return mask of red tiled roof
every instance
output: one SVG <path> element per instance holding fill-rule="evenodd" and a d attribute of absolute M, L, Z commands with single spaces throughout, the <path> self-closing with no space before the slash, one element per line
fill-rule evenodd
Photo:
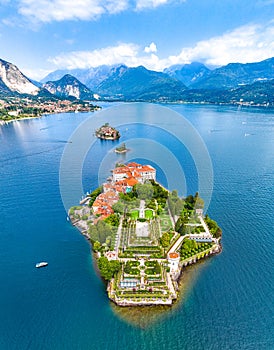
<path fill-rule="evenodd" d="M 152 167 L 148 165 L 146 165 L 142 166 L 142 168 L 138 171 L 141 172 L 155 172 L 155 169 Z"/>
<path fill-rule="evenodd" d="M 118 167 L 113 170 L 113 173 L 117 174 L 126 173 L 130 171 L 128 167 L 124 166 L 126 167 Z"/>
<path fill-rule="evenodd" d="M 135 162 L 131 162 L 126 165 L 129 167 L 131 167 L 136 168 L 140 166 L 141 165 Z"/>
<path fill-rule="evenodd" d="M 137 181 L 134 177 L 129 177 L 131 178 L 128 178 L 125 180 L 127 184 L 127 185 L 132 187 L 138 183 L 138 179 Z"/>
<path fill-rule="evenodd" d="M 175 252 L 171 252 L 173 253 L 169 253 L 169 256 L 171 259 L 175 259 L 179 258 L 179 254 Z"/>

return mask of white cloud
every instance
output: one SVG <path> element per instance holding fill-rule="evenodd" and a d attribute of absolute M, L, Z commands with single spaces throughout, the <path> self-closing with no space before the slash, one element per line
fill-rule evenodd
<path fill-rule="evenodd" d="M 50 0 L 52 1 L 44 0 L 19 0 L 16 4 L 17 10 L 19 14 L 25 17 L 34 24 L 43 23 L 48 23 L 54 21 L 78 20 L 82 20 L 86 21 L 91 20 L 95 20 L 106 14 L 116 14 L 128 10 L 127 9 L 140 11 L 148 9 L 154 9 L 162 5 L 170 4 L 176 2 L 184 2 L 187 0 Z M 0 4 L 10 2 L 10 0 L 0 0 Z"/>
<path fill-rule="evenodd" d="M 156 8 L 156 7 L 172 2 L 169 0 L 136 0 L 136 8 L 137 10 L 141 10 L 147 8 Z"/>
<path fill-rule="evenodd" d="M 125 63 L 125 64 L 135 58 L 138 54 L 138 46 L 134 44 L 128 43 L 122 43 L 116 46 L 108 47 L 91 51 L 76 51 L 68 53 L 64 53 L 53 58 L 50 58 L 49 61 L 53 63 L 60 68 L 67 68 L 71 69 L 76 68 L 85 68 L 94 67 L 105 64 L 110 65 L 118 63 Z"/>
<path fill-rule="evenodd" d="M 112 14 L 118 13 L 128 8 L 128 0 L 55 0 L 51 1 L 45 0 L 20 0 L 18 12 L 24 16 L 35 22 L 45 22 L 71 20 L 94 20 L 107 13 Z"/>
<path fill-rule="evenodd" d="M 37 69 L 21 68 L 20 69 L 23 73 L 27 77 L 32 79 L 38 81 L 42 78 L 48 75 L 52 70 L 41 69 Z"/>
<path fill-rule="evenodd" d="M 246 63 L 259 61 L 274 56 L 274 22 L 272 21 L 263 25 L 253 24 L 246 25 L 235 29 L 220 36 L 198 42 L 195 46 L 183 48 L 179 54 L 175 56 L 170 56 L 166 61 L 170 64 L 187 63 L 195 61 L 200 61 L 205 63 L 205 64 L 218 66 L 234 62 Z"/>
<path fill-rule="evenodd" d="M 144 52 L 149 53 L 153 52 L 157 52 L 157 47 L 155 43 L 153 41 L 149 46 L 145 47 Z"/>
<path fill-rule="evenodd" d="M 116 46 L 112 46 L 91 51 L 77 51 L 64 53 L 48 60 L 58 68 L 84 68 L 95 67 L 104 64 L 109 65 L 123 63 L 131 67 L 142 65 L 149 69 L 160 71 L 171 65 L 189 63 L 195 61 L 199 61 L 209 65 L 219 66 L 234 62 L 238 62 L 243 63 L 260 61 L 274 56 L 274 21 L 261 25 L 255 25 L 255 24 L 243 26 L 234 30 L 212 38 L 198 42 L 194 46 L 181 49 L 178 55 L 161 58 L 156 54 L 157 50 L 156 44 L 152 42 L 150 45 L 143 48 L 133 43 L 121 43 Z"/>
<path fill-rule="evenodd" d="M 136 10 L 153 9 L 163 5 L 165 5 L 173 3 L 182 3 L 186 1 L 187 0 L 136 0 Z"/>

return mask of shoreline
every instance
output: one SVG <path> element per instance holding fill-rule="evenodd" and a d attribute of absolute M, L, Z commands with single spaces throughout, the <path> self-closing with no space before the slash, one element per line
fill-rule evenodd
<path fill-rule="evenodd" d="M 6 120 L 0 119 L 0 126 L 2 126 L 10 123 L 16 121 L 26 120 L 33 119 L 38 119 L 43 117 L 45 115 L 41 115 L 32 117 L 31 116 L 27 117 L 18 118 Z"/>
<path fill-rule="evenodd" d="M 88 113 L 97 111 L 102 109 L 102 107 L 98 108 L 94 108 L 93 110 L 87 111 L 80 111 L 76 110 L 66 111 L 60 111 L 48 112 L 40 114 L 35 116 L 30 116 L 32 115 L 22 117 L 5 120 L 0 118 L 0 126 L 2 126 L 10 123 L 16 121 L 32 119 L 37 119 L 50 115 L 60 114 L 67 113 Z"/>

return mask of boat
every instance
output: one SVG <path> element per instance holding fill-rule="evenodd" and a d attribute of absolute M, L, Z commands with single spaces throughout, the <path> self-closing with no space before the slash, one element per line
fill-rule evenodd
<path fill-rule="evenodd" d="M 38 268 L 44 267 L 48 265 L 48 262 L 38 262 L 40 263 L 36 263 L 35 267 Z"/>

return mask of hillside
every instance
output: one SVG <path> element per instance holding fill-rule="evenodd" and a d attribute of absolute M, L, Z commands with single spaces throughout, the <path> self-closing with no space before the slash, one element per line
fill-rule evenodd
<path fill-rule="evenodd" d="M 142 66 L 134 68 L 130 68 L 124 65 L 112 69 L 110 76 L 97 87 L 97 92 L 104 97 L 116 99 L 124 99 L 128 100 L 132 99 L 137 100 L 171 100 L 179 98 L 180 94 L 186 89 L 185 85 L 176 79 L 170 77 L 166 74 L 149 70 Z"/>
<path fill-rule="evenodd" d="M 51 93 L 57 96 L 62 97 L 74 97 L 77 99 L 83 99 L 81 100 L 89 99 L 89 100 L 94 98 L 93 96 L 93 92 L 83 84 L 77 79 L 74 77 L 68 74 L 66 74 L 60 79 L 56 81 L 48 81 L 47 83 L 43 84 L 43 87 Z"/>
<path fill-rule="evenodd" d="M 1 91 L 5 90 L 8 91 L 4 88 L 4 84 L 10 91 L 22 94 L 38 95 L 40 89 L 31 82 L 15 65 L 4 60 L 0 59 L 0 78 L 2 82 L 1 85 Z"/>

